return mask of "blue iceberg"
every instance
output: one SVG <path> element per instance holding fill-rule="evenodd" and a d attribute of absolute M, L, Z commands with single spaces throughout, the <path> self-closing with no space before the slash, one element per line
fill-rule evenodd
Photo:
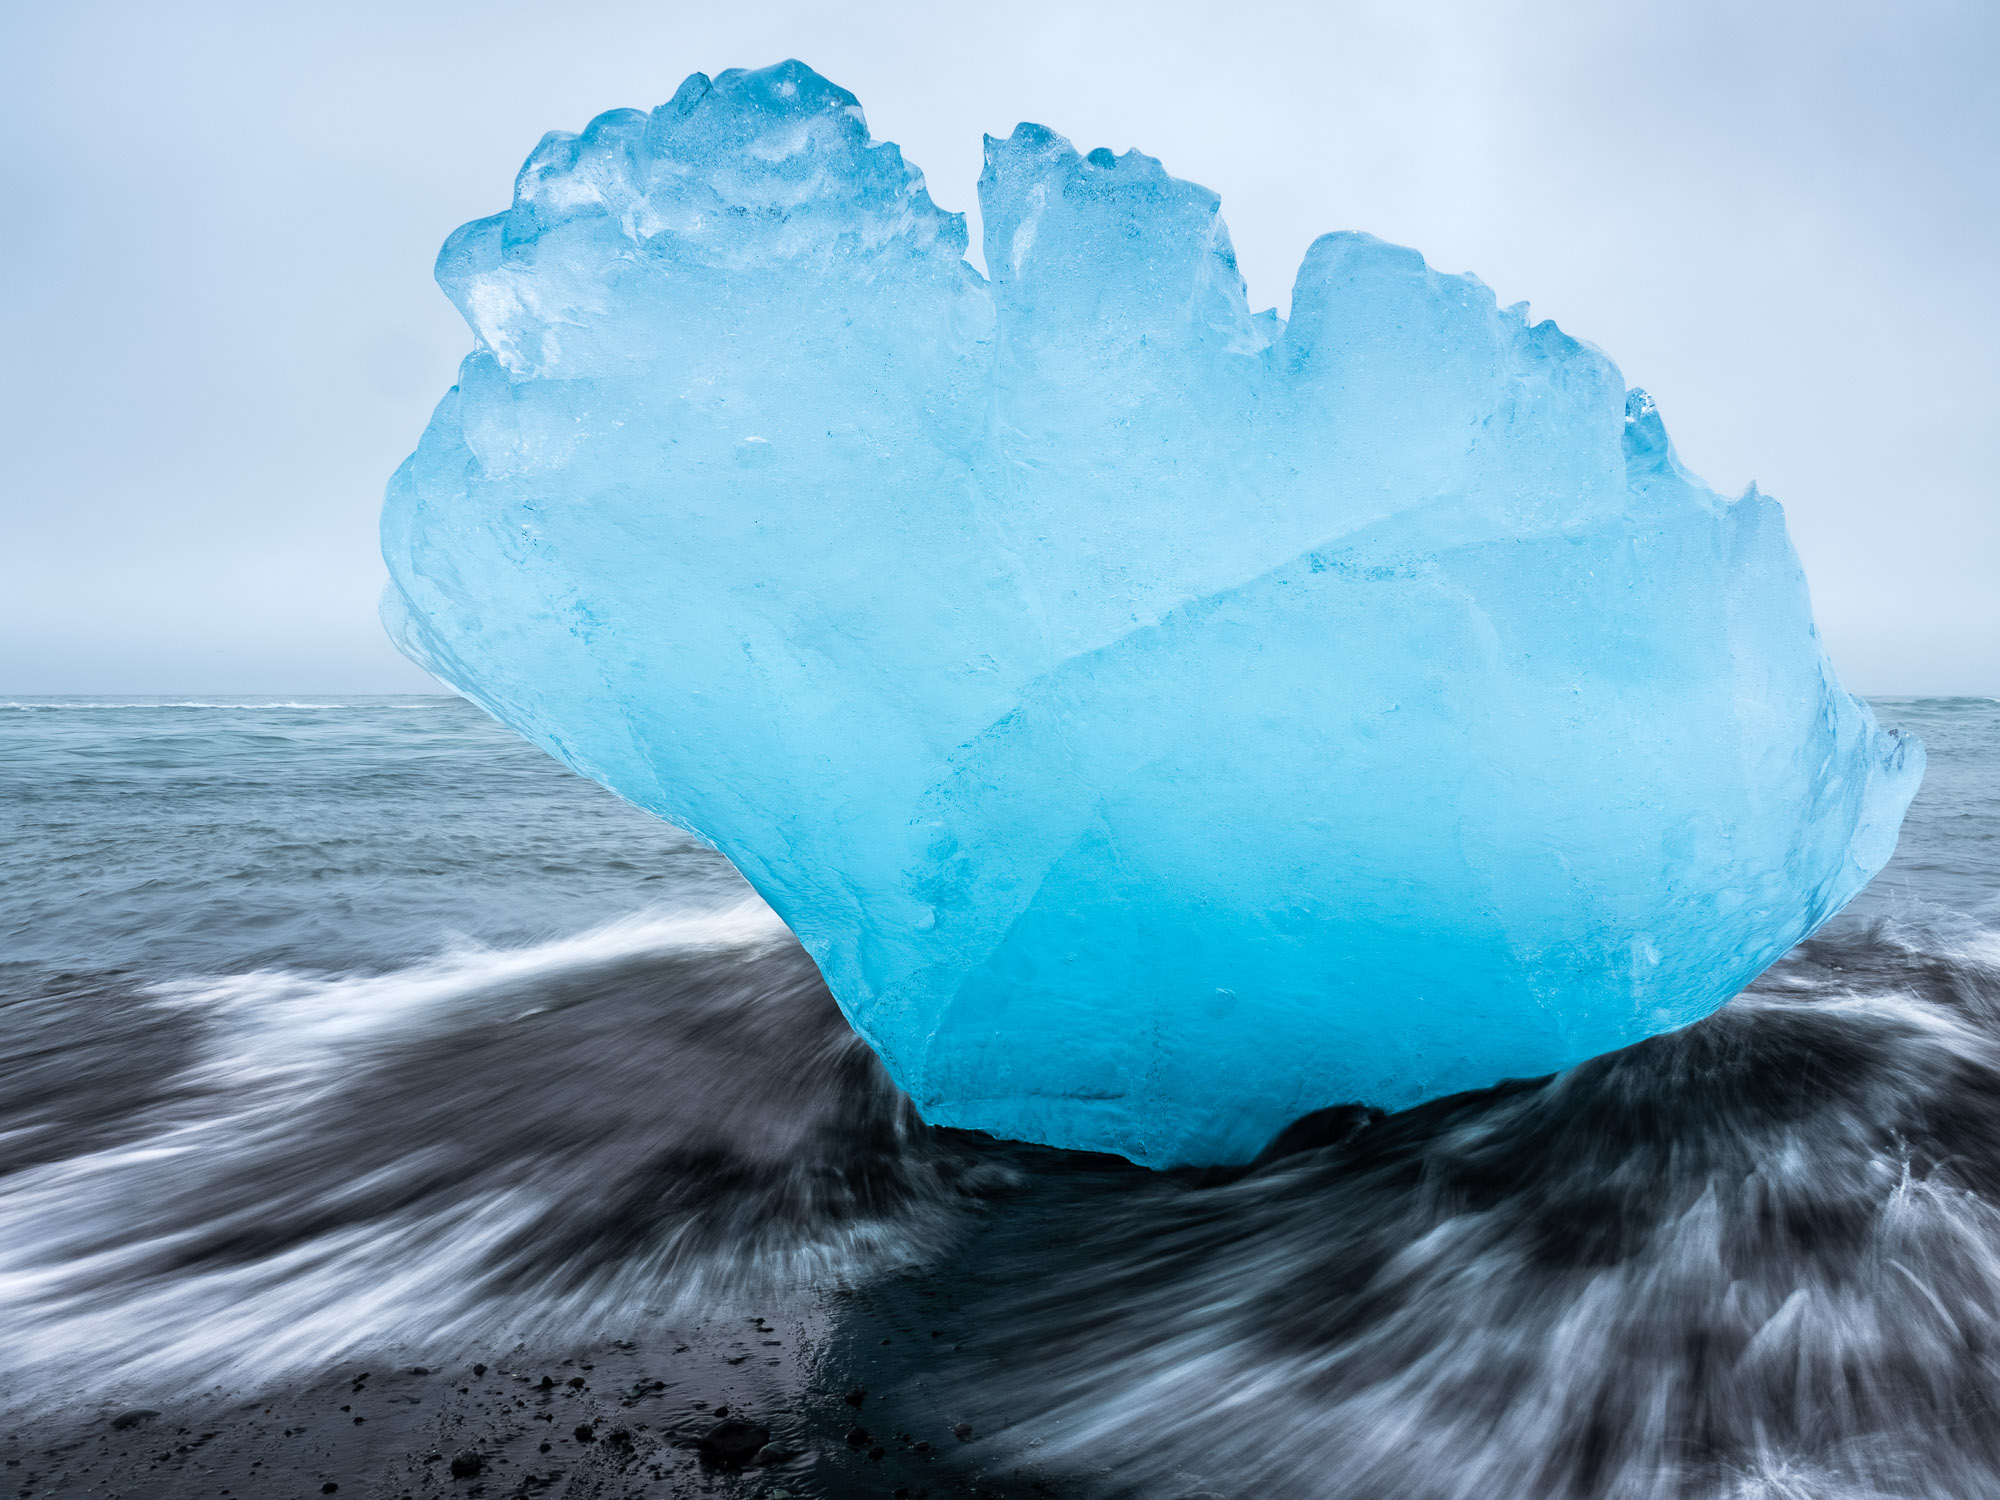
<path fill-rule="evenodd" d="M 1136 153 L 1088 152 L 1032 124 L 988 145 L 980 189 L 989 280 L 966 262 L 967 231 L 892 144 L 872 141 L 855 98 L 799 64 L 689 78 L 668 104 L 545 137 L 522 169 L 511 209 L 452 235 L 437 272 L 476 346 L 387 495 L 385 620 L 406 653 L 567 764 L 721 848 L 799 936 L 852 1022 L 931 1121 L 1163 1164 L 1244 1161 L 1296 1116 L 1343 1101 L 1391 1107 L 1572 1063 L 1703 1017 L 1846 903 L 1889 857 L 1923 754 L 1841 689 L 1821 649 L 1779 507 L 1759 492 L 1722 499 L 1679 465 L 1654 405 L 1600 352 L 1405 249 L 1350 232 L 1316 241 L 1298 274 L 1289 321 L 1250 311 L 1215 195 Z"/>

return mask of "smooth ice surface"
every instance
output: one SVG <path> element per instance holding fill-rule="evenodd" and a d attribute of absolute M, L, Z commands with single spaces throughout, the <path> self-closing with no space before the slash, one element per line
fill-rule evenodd
<path fill-rule="evenodd" d="M 1888 858 L 1923 755 L 1841 690 L 1820 648 L 1779 506 L 1756 492 L 1721 499 L 1678 465 L 1654 406 L 1597 350 L 1367 234 L 1328 234 L 1306 254 L 1288 323 L 1248 310 L 1216 196 L 1135 152 L 1083 154 L 1038 125 L 989 143 L 980 189 L 990 283 L 963 259 L 967 236 L 893 145 L 872 142 L 853 96 L 791 63 L 688 80 L 670 103 L 546 137 L 521 171 L 512 210 L 458 230 L 437 266 L 477 345 L 387 497 L 385 618 L 410 655 L 575 768 L 719 845 L 800 936 L 849 1016 L 931 1120 L 1164 1164 L 1244 1160 L 1299 1114 L 1345 1100 L 1391 1106 L 1558 1067 L 1702 1017 L 1849 899 Z"/>

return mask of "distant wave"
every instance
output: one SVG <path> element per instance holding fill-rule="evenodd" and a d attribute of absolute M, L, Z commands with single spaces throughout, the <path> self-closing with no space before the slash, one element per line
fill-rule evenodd
<path fill-rule="evenodd" d="M 381 972 L 319 976 L 281 968 L 160 984 L 146 990 L 165 1005 L 196 1008 L 233 1023 L 216 1034 L 226 1054 L 225 1069 L 277 1047 L 294 1064 L 320 1045 L 375 1040 L 423 1027 L 453 1006 L 470 1003 L 489 1009 L 494 997 L 517 993 L 532 1001 L 537 985 L 628 960 L 695 952 L 744 952 L 790 942 L 790 932 L 762 901 L 745 901 L 714 910 L 641 913 L 574 935 L 516 949 L 466 943 L 423 963 Z M 532 1004 L 519 1014 L 536 1014 L 541 1007 Z"/>

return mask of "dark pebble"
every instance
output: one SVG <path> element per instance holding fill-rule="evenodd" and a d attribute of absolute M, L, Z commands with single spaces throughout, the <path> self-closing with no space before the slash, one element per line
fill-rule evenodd
<path fill-rule="evenodd" d="M 486 1373 L 487 1367 L 484 1363 L 475 1363 L 472 1368 L 475 1377 L 483 1376 Z"/>
<path fill-rule="evenodd" d="M 322 1494 L 331 1494 L 337 1492 L 339 1487 L 337 1482 L 329 1481 L 322 1485 Z"/>
<path fill-rule="evenodd" d="M 455 1478 L 470 1478 L 480 1473 L 485 1464 L 484 1456 L 473 1448 L 465 1448 L 456 1453 L 450 1462 L 450 1471 Z"/>
<path fill-rule="evenodd" d="M 605 1440 L 607 1443 L 615 1446 L 628 1447 L 632 1445 L 632 1434 L 626 1429 L 621 1427 L 614 1430 L 608 1434 Z"/>
<path fill-rule="evenodd" d="M 846 1441 L 850 1447 L 859 1449 L 868 1445 L 871 1441 L 869 1432 L 857 1424 L 846 1435 Z"/>
<path fill-rule="evenodd" d="M 1289 1156 L 1311 1151 L 1347 1145 L 1386 1117 L 1380 1109 L 1357 1105 L 1339 1105 L 1313 1112 L 1294 1121 L 1283 1129 L 1252 1163 L 1252 1171 Z"/>
<path fill-rule="evenodd" d="M 729 1408 L 726 1404 L 715 1407 L 713 1414 L 717 1419 L 726 1418 L 729 1414 Z"/>
<path fill-rule="evenodd" d="M 126 1430 L 138 1427 L 159 1416 L 160 1412 L 153 1409 L 132 1409 L 121 1413 L 112 1419 L 110 1426 L 115 1430 Z"/>
<path fill-rule="evenodd" d="M 427 1376 L 430 1372 L 429 1368 L 420 1365 L 411 1368 L 411 1374 L 417 1376 Z"/>
<path fill-rule="evenodd" d="M 539 1388 L 543 1390 L 549 1390 L 554 1388 L 555 1382 L 552 1377 L 545 1374 L 540 1381 Z"/>
<path fill-rule="evenodd" d="M 855 1388 L 847 1393 L 844 1399 L 847 1404 L 858 1409 L 862 1406 L 866 1399 L 868 1392 L 863 1388 Z"/>
<path fill-rule="evenodd" d="M 974 1436 L 974 1431 L 970 1423 L 960 1422 L 953 1427 L 953 1433 L 960 1441 L 969 1441 Z"/>
<path fill-rule="evenodd" d="M 710 1428 L 699 1441 L 698 1450 L 703 1462 L 731 1468 L 740 1467 L 752 1460 L 769 1442 L 770 1434 L 766 1428 L 737 1419 L 721 1422 Z"/>
<path fill-rule="evenodd" d="M 576 1426 L 573 1434 L 576 1440 L 581 1443 L 591 1443 L 595 1441 L 594 1427 L 589 1423 L 581 1423 Z"/>
<path fill-rule="evenodd" d="M 878 1461 L 884 1458 L 886 1449 L 879 1445 L 872 1448 L 868 1454 L 868 1458 L 872 1461 Z"/>

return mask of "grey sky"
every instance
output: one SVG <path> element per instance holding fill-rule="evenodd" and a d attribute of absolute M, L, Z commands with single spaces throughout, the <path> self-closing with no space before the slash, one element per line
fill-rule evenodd
<path fill-rule="evenodd" d="M 1297 260 L 1317 232 L 1356 227 L 1420 248 L 1438 268 L 1468 271 L 1602 347 L 1657 398 L 1687 464 L 1732 493 L 1753 479 L 1784 502 L 1835 663 L 1860 692 L 2000 692 L 2000 422 L 2000 8 L 1990 4 L 1320 4 L 1143 5 L 735 4 L 37 5 L 0 3 L 0 258 L 11 342 L 0 383 L 0 692 L 397 691 L 424 687 L 378 630 L 375 522 L 383 482 L 413 444 L 470 338 L 429 277 L 437 247 L 456 224 L 505 207 L 514 171 L 544 129 L 575 129 L 606 107 L 657 105 L 687 73 L 799 57 L 860 96 L 876 136 L 900 142 L 944 206 L 971 211 L 982 136 L 1037 119 L 1088 148 L 1137 146 L 1220 193 L 1256 305 L 1285 305 Z"/>

